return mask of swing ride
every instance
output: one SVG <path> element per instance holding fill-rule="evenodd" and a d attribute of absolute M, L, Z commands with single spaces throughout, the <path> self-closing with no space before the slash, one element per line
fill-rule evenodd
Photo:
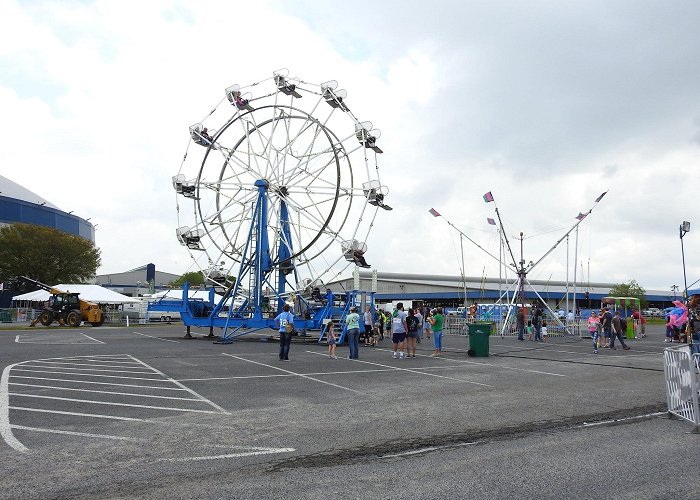
<path fill-rule="evenodd" d="M 605 195 L 607 190 L 597 198 L 591 208 L 585 213 L 580 213 L 575 217 L 576 221 L 570 229 L 562 236 L 536 261 L 530 261 L 526 264 L 523 249 L 524 236 L 521 231 L 519 235 L 520 247 L 520 259 L 517 260 L 505 231 L 499 210 L 495 203 L 493 195 L 489 192 L 484 195 L 484 199 L 487 203 L 494 202 L 494 208 L 497 219 L 497 225 L 493 219 L 489 219 L 489 224 L 498 226 L 500 235 L 503 240 L 502 246 L 506 248 L 511 261 L 504 260 L 499 254 L 498 258 L 464 233 L 446 218 L 433 209 L 429 211 L 433 216 L 442 217 L 454 230 L 489 256 L 499 262 L 499 270 L 502 266 L 513 272 L 517 276 L 517 280 L 513 281 L 499 297 L 497 304 L 501 305 L 505 297 L 507 302 L 506 314 L 500 327 L 501 336 L 508 330 L 516 315 L 516 310 L 518 306 L 526 310 L 526 287 L 535 294 L 537 298 L 550 314 L 553 321 L 566 331 L 567 335 L 573 335 L 568 326 L 563 323 L 536 289 L 532 286 L 527 277 L 529 273 L 542 262 L 575 230 L 578 237 L 578 228 L 581 223 L 593 210 Z M 497 317 L 499 324 L 501 318 Z"/>
<path fill-rule="evenodd" d="M 360 121 L 348 107 L 346 90 L 339 90 L 337 81 L 316 84 L 289 77 L 287 69 L 275 71 L 270 78 L 247 85 L 233 85 L 225 89 L 224 97 L 205 118 L 189 127 L 190 141 L 179 171 L 172 180 L 176 195 L 178 222 L 176 237 L 192 258 L 193 266 L 203 273 L 210 301 L 189 300 L 186 284 L 179 305 L 189 335 L 191 326 L 215 328 L 222 328 L 221 341 L 274 326 L 274 318 L 286 302 L 294 308 L 296 330 L 319 329 L 354 297 L 334 297 L 324 286 L 350 266 L 368 267 L 366 241 L 379 209 L 392 210 L 384 201 L 389 189 L 380 181 L 378 159 L 382 151 L 377 144 L 381 134 L 369 121 Z M 155 302 L 152 310 L 175 305 Z M 217 300 L 215 290 L 223 295 Z"/>

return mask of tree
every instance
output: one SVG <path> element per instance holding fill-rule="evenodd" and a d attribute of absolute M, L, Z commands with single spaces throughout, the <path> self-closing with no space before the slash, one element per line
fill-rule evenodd
<path fill-rule="evenodd" d="M 609 295 L 613 297 L 637 297 L 640 301 L 640 307 L 643 309 L 647 307 L 648 302 L 646 298 L 646 290 L 642 287 L 634 280 L 631 280 L 627 283 L 616 284 L 609 290 Z"/>
<path fill-rule="evenodd" d="M 0 227 L 0 282 L 12 280 L 20 276 L 27 276 L 48 285 L 54 285 L 60 283 L 81 283 L 94 277 L 101 262 L 100 250 L 90 241 L 84 238 L 43 226 L 20 223 L 16 223 L 11 225 Z"/>
<path fill-rule="evenodd" d="M 185 282 L 188 282 L 190 286 L 197 285 L 204 285 L 204 277 L 202 273 L 198 271 L 194 271 L 192 272 L 186 272 L 176 280 L 169 283 L 170 286 L 175 287 L 182 287 Z"/>

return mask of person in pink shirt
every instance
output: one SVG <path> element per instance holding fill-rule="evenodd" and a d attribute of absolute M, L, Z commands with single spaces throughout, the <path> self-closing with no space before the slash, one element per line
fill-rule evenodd
<path fill-rule="evenodd" d="M 593 339 L 593 345 L 594 353 L 597 354 L 598 352 L 599 331 L 600 323 L 600 319 L 595 311 L 592 311 L 590 316 L 587 321 L 588 323 L 589 331 Z"/>

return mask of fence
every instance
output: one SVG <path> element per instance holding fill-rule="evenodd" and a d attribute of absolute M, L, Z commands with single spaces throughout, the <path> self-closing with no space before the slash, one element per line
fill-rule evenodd
<path fill-rule="evenodd" d="M 465 318 L 457 316 L 448 316 L 444 318 L 443 333 L 450 335 L 468 335 L 468 324 L 480 321 L 474 318 Z M 548 336 L 556 337 L 568 335 L 566 329 L 553 321 L 547 322 L 547 330 Z M 517 336 L 518 332 L 514 321 L 511 321 L 503 332 L 503 336 Z M 580 322 L 569 323 L 567 327 L 572 336 L 580 336 Z M 501 335 L 502 324 L 496 324 L 492 334 L 497 335 Z"/>
<path fill-rule="evenodd" d="M 4 309 L 0 309 L 0 325 L 18 324 L 20 326 L 27 326 L 32 321 L 37 318 L 41 311 L 41 309 L 24 308 L 6 308 Z M 105 324 L 117 324 L 126 322 L 127 313 L 123 311 L 109 310 L 104 312 L 105 316 Z"/>
<path fill-rule="evenodd" d="M 664 352 L 664 370 L 668 411 L 669 413 L 694 424 L 696 432 L 700 432 L 699 390 L 700 386 L 700 355 L 692 354 L 690 345 L 666 348 Z"/>

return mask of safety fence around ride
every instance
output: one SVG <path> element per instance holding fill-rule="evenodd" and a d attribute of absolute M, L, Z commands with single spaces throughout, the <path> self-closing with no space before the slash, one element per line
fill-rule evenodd
<path fill-rule="evenodd" d="M 457 316 L 448 316 L 445 317 L 443 327 L 443 333 L 449 335 L 468 335 L 468 325 L 472 323 L 479 323 L 484 321 L 474 318 L 465 318 Z M 547 335 L 554 337 L 580 336 L 581 332 L 581 323 L 578 321 L 568 323 L 566 327 L 553 322 L 547 324 Z M 499 335 L 512 337 L 518 335 L 518 330 L 514 321 L 512 321 L 503 329 L 503 323 L 492 322 L 492 335 Z"/>
<path fill-rule="evenodd" d="M 700 376 L 700 354 L 694 354 L 690 345 L 677 346 L 664 349 L 664 370 L 668 412 L 670 414 L 694 424 L 696 432 L 700 432 L 700 410 L 699 406 Z"/>
<path fill-rule="evenodd" d="M 4 308 L 0 310 L 0 326 L 14 324 L 18 326 L 27 326 L 38 317 L 42 310 L 30 308 Z M 127 322 L 127 317 L 131 317 L 131 322 L 135 323 L 143 321 L 126 312 L 117 310 L 102 311 L 105 318 L 104 324 L 122 324 Z M 152 320 L 160 320 L 160 318 L 152 318 Z M 177 321 L 180 319 L 171 318 Z"/>

